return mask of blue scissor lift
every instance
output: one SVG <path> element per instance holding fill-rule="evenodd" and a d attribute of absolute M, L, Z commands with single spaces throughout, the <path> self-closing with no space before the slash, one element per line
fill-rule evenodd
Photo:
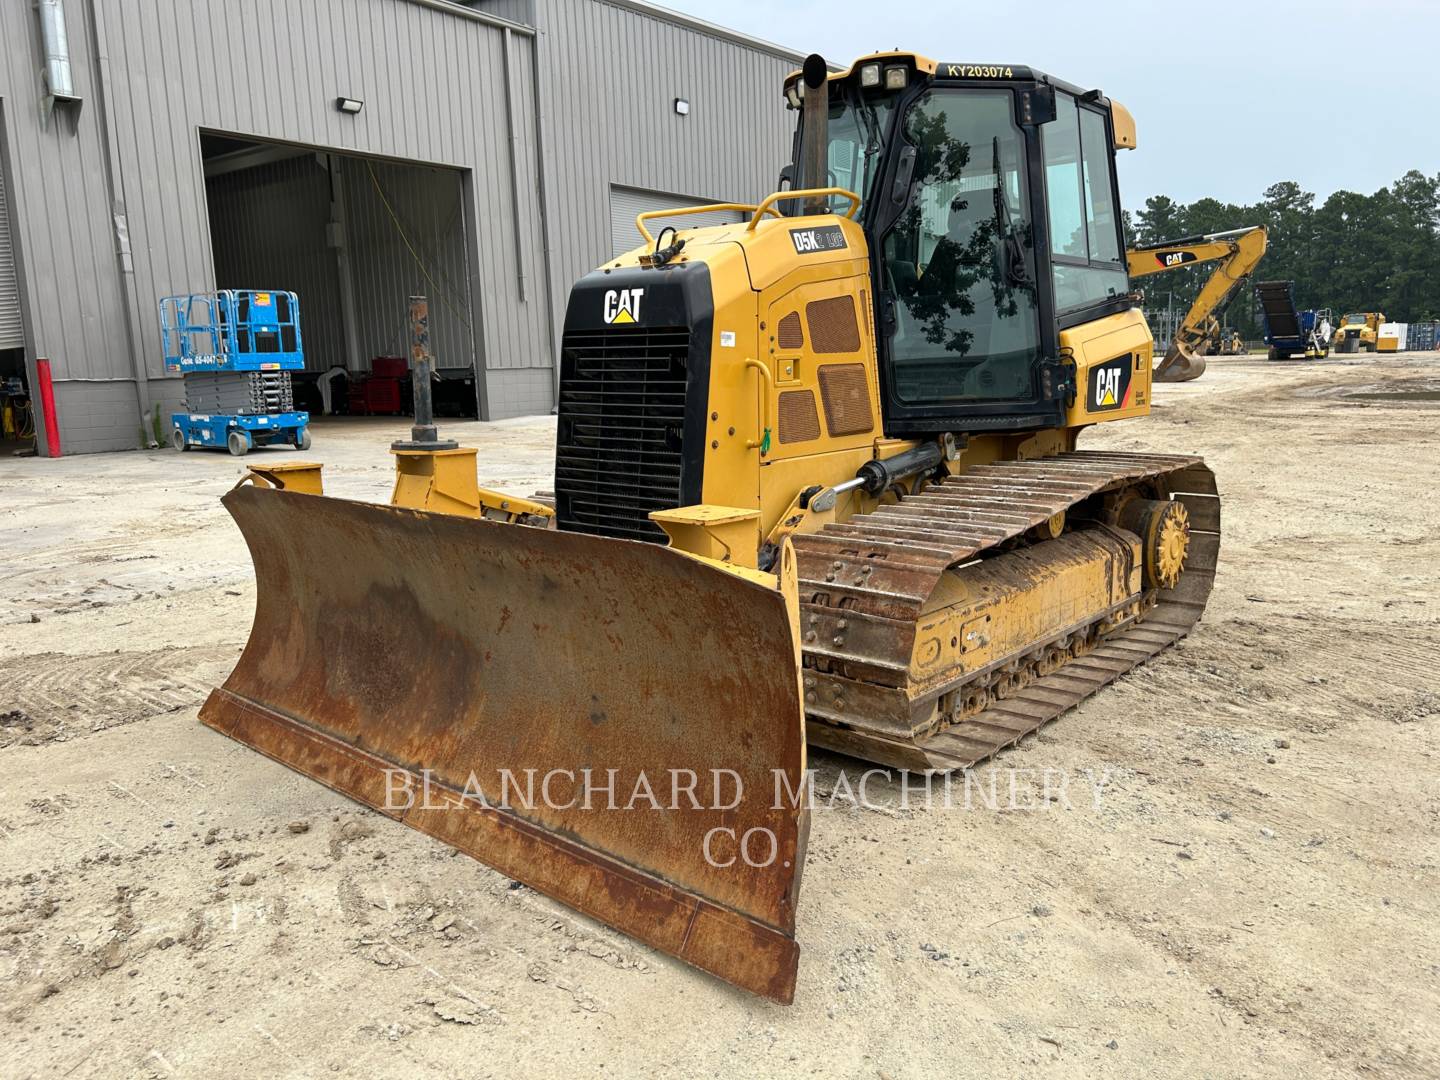
<path fill-rule="evenodd" d="M 194 446 L 226 448 L 235 456 L 243 455 L 253 447 L 282 442 L 302 450 L 311 446 L 308 412 L 294 410 L 290 372 L 305 369 L 298 300 L 294 292 L 240 289 L 166 297 L 158 303 L 166 370 L 184 375 L 186 411 L 172 414 L 171 445 L 185 451 Z"/>

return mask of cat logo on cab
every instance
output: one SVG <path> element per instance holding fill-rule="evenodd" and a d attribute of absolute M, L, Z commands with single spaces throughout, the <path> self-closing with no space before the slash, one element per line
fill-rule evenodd
<path fill-rule="evenodd" d="M 609 290 L 604 294 L 602 311 L 603 321 L 607 324 L 629 324 L 639 322 L 641 300 L 645 290 L 640 288 Z"/>

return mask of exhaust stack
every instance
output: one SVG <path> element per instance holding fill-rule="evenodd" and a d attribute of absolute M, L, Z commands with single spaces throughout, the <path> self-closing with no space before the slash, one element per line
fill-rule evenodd
<path fill-rule="evenodd" d="M 828 187 L 828 65 L 820 54 L 810 54 L 803 63 L 802 76 L 805 89 L 803 101 L 803 139 L 801 151 L 801 170 L 800 187 L 810 189 Z M 804 212 L 814 214 L 825 213 L 829 206 L 822 196 L 805 202 Z"/>

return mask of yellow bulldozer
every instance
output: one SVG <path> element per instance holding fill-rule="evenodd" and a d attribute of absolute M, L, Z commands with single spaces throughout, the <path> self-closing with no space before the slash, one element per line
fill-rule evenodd
<path fill-rule="evenodd" d="M 239 665 L 201 710 L 204 723 L 571 906 L 736 985 L 785 1003 L 793 999 L 798 959 L 794 924 L 809 821 L 806 755 L 810 744 L 902 770 L 961 771 L 1009 747 L 1175 642 L 1196 624 L 1211 590 L 1221 536 L 1213 473 L 1197 456 L 1079 449 L 1084 428 L 1150 412 L 1153 344 L 1127 273 L 1113 157 L 1137 142 L 1129 112 L 1103 94 L 1019 65 L 943 63 L 890 51 L 834 72 L 816 55 L 783 86 L 798 119 L 793 158 L 777 190 L 728 225 L 650 230 L 661 211 L 638 218 L 645 244 L 584 276 L 571 290 L 563 330 L 553 504 L 478 488 L 474 451 L 442 440 L 429 417 L 427 320 L 417 301 L 412 339 L 417 415 L 411 439 L 394 445 L 396 480 L 389 504 L 324 497 L 319 466 L 257 467 L 223 500 L 248 541 L 258 577 L 255 623 Z"/>

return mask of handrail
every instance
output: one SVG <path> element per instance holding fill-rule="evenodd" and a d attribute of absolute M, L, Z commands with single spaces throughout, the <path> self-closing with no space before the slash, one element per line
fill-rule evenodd
<path fill-rule="evenodd" d="M 855 217 L 861 202 L 861 197 L 853 191 L 837 187 L 810 189 L 796 189 L 775 192 L 765 198 L 755 210 L 755 214 L 747 226 L 747 231 L 753 231 L 762 215 L 766 212 L 779 213 L 773 210 L 773 204 L 783 201 L 791 201 L 796 199 L 840 196 L 848 198 L 851 204 L 844 216 L 850 219 Z"/>
<path fill-rule="evenodd" d="M 644 225 L 647 220 L 665 217 L 672 217 L 724 211 L 747 213 L 756 211 L 757 207 L 753 204 L 727 203 L 715 203 L 675 209 L 661 209 L 642 212 L 636 218 L 637 228 L 648 244 L 653 244 L 655 239 Z M 779 212 L 771 210 L 776 217 L 780 216 Z"/>
<path fill-rule="evenodd" d="M 772 427 L 770 399 L 775 389 L 774 377 L 768 365 L 761 361 L 748 356 L 744 361 L 747 368 L 753 367 L 761 373 L 762 381 L 762 403 L 761 408 L 762 436 L 759 441 L 747 440 L 746 449 L 758 448 L 762 456 L 769 453 Z"/>

